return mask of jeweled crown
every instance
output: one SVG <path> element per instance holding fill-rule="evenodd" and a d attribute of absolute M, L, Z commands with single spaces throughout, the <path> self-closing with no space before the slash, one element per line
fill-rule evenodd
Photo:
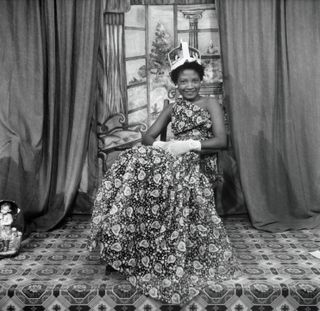
<path fill-rule="evenodd" d="M 196 62 L 201 65 L 201 57 L 200 52 L 196 49 L 192 47 L 189 47 L 187 42 L 181 41 L 180 45 L 177 47 L 171 50 L 168 54 L 168 59 L 170 64 L 171 70 L 171 71 L 182 65 L 186 62 Z"/>

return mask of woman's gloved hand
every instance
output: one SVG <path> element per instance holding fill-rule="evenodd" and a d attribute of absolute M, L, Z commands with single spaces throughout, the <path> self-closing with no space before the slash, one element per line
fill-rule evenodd
<path fill-rule="evenodd" d="M 169 144 L 167 148 L 168 151 L 174 155 L 178 156 L 186 153 L 192 151 L 200 151 L 201 149 L 201 142 L 199 141 L 194 140 L 190 139 L 191 140 L 178 141 L 174 140 L 169 142 Z"/>
<path fill-rule="evenodd" d="M 168 149 L 170 142 L 159 141 L 155 141 L 152 145 L 154 147 L 160 148 L 165 150 L 168 151 Z"/>

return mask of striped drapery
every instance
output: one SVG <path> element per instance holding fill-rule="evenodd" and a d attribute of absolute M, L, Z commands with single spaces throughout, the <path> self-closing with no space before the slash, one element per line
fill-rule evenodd
<path fill-rule="evenodd" d="M 0 198 L 15 201 L 21 209 L 25 218 L 27 231 L 44 231 L 55 227 L 70 211 L 77 193 L 86 156 L 90 174 L 87 183 L 87 189 L 92 189 L 97 181 L 97 170 L 95 166 L 96 142 L 92 120 L 94 116 L 97 57 L 100 35 L 99 19 L 101 15 L 101 0 L 89 1 L 85 0 L 55 1 L 50 0 L 36 1 L 1 1 L 0 20 L 1 53 L 0 70 Z"/>
<path fill-rule="evenodd" d="M 218 0 L 217 5 L 221 35 L 221 44 L 223 57 L 225 100 L 230 112 L 232 141 L 240 174 L 241 183 L 251 221 L 256 228 L 268 231 L 280 231 L 316 228 L 320 226 L 320 64 L 320 2 L 316 0 L 264 0 L 258 1 L 236 0 Z"/>
<path fill-rule="evenodd" d="M 107 0 L 105 6 L 105 12 L 121 13 L 125 13 L 129 11 L 130 9 L 130 0 Z"/>
<path fill-rule="evenodd" d="M 111 116 L 120 112 L 127 115 L 127 102 L 126 79 L 125 57 L 124 44 L 124 13 L 109 13 L 105 12 L 104 17 L 103 34 L 102 34 L 99 58 L 100 72 L 104 73 L 100 75 L 99 84 L 100 93 L 99 100 L 102 101 L 98 106 L 98 122 L 102 123 Z"/>
<path fill-rule="evenodd" d="M 131 5 L 146 5 L 144 4 L 153 5 L 171 5 L 175 4 L 180 5 L 187 5 L 206 4 L 210 4 L 215 3 L 215 0 L 132 0 L 130 1 Z"/>

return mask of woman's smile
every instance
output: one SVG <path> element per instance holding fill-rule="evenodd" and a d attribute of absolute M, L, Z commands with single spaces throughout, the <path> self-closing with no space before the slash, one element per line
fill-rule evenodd
<path fill-rule="evenodd" d="M 198 95 L 201 86 L 201 82 L 200 78 L 198 74 L 195 70 L 190 69 L 186 69 L 181 72 L 179 76 L 177 86 L 180 94 L 185 98 L 189 100 L 195 99 Z"/>
<path fill-rule="evenodd" d="M 186 91 L 182 92 L 182 96 L 183 95 L 186 97 L 193 97 L 197 95 L 197 93 L 194 89 L 194 91 Z"/>

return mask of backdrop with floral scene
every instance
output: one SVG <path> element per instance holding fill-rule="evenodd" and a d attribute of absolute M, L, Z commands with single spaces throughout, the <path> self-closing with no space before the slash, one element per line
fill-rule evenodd
<path fill-rule="evenodd" d="M 175 3 L 168 5 L 152 5 L 148 4 L 132 5 L 130 10 L 124 15 L 125 53 L 128 104 L 127 111 L 128 124 L 144 123 L 150 126 L 156 119 L 163 108 L 164 101 L 168 99 L 172 102 L 174 95 L 174 86 L 169 77 L 170 68 L 167 55 L 170 50 L 178 45 L 182 39 L 200 51 L 202 58 L 202 62 L 205 67 L 205 74 L 202 89 L 202 93 L 216 98 L 222 106 L 225 112 L 225 122 L 228 133 L 230 131 L 226 107 L 223 106 L 223 78 L 221 65 L 220 40 L 217 15 L 214 2 L 207 1 L 207 3 L 182 5 Z M 218 192 L 217 209 L 220 214 L 246 213 L 243 195 L 238 177 L 237 166 L 231 149 L 222 153 L 221 158 L 221 164 L 224 174 L 224 182 L 218 186 Z M 168 136 L 171 135 L 171 128 L 169 124 L 168 129 Z"/>
<path fill-rule="evenodd" d="M 101 172 L 105 173 L 107 169 L 117 158 L 120 151 L 138 142 L 140 126 L 145 129 L 152 125 L 162 110 L 165 100 L 173 101 L 176 95 L 174 86 L 169 77 L 170 68 L 167 55 L 170 50 L 179 45 L 181 40 L 185 41 L 200 51 L 205 69 L 204 81 L 200 92 L 205 95 L 215 97 L 221 104 L 225 112 L 225 122 L 228 133 L 230 131 L 227 110 L 224 106 L 223 93 L 223 78 L 221 64 L 220 41 L 217 13 L 213 0 L 131 0 L 129 6 L 125 6 L 116 10 L 106 8 L 102 22 L 102 36 L 99 52 L 99 88 L 97 100 L 97 119 L 99 143 L 99 149 Z M 225 182 L 219 186 L 217 193 L 219 197 L 217 201 L 220 214 L 241 213 L 245 211 L 243 197 L 237 173 L 237 166 L 231 149 L 223 152 L 220 161 L 222 167 Z M 116 119 L 118 112 L 124 115 L 123 119 Z M 171 137 L 171 128 L 169 124 L 167 138 Z"/>
<path fill-rule="evenodd" d="M 200 50 L 205 68 L 204 87 L 215 88 L 216 97 L 221 100 L 222 89 L 221 88 L 222 78 L 220 54 L 219 31 L 214 3 L 198 5 L 132 5 L 130 11 L 125 14 L 125 46 L 127 81 L 128 107 L 128 122 L 143 122 L 150 126 L 162 110 L 164 101 L 169 97 L 174 87 L 169 77 L 170 68 L 166 54 L 182 40 L 187 41 L 192 46 Z"/>

